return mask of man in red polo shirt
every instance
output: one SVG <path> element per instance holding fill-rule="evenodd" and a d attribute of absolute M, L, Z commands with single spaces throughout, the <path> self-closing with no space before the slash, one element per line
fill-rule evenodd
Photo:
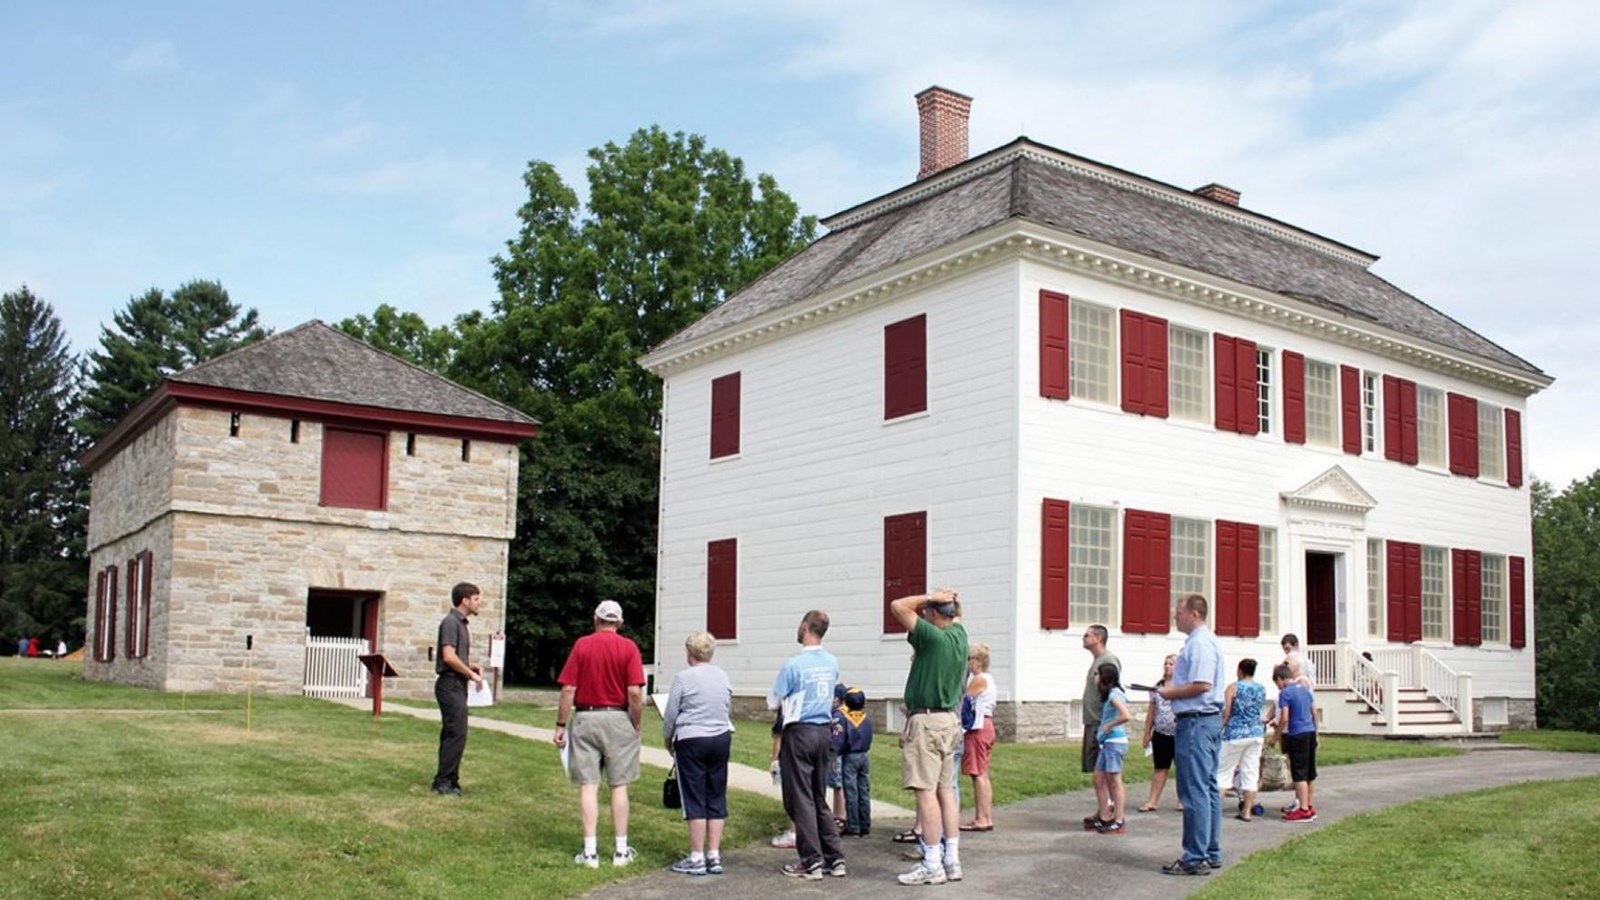
<path fill-rule="evenodd" d="M 577 864 L 597 869 L 598 790 L 602 769 L 611 791 L 611 806 L 615 837 L 614 866 L 627 866 L 637 857 L 627 838 L 630 807 L 627 786 L 638 778 L 644 677 L 640 651 L 634 642 L 618 633 L 623 618 L 621 606 L 611 599 L 600 603 L 594 613 L 594 632 L 577 640 L 558 678 L 561 689 L 554 742 L 559 749 L 570 745 L 569 766 L 570 779 L 580 787 L 581 818 L 584 831 L 584 849 L 574 858 Z"/>

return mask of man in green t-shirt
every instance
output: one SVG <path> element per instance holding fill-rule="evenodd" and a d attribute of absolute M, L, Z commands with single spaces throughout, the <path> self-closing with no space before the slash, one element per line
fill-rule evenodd
<path fill-rule="evenodd" d="M 914 654 L 904 692 L 907 716 L 902 755 L 902 785 L 914 792 L 922 845 L 922 861 L 913 871 L 898 876 L 902 885 L 937 884 L 962 878 L 958 852 L 958 809 L 952 789 L 955 753 L 963 737 L 957 712 L 963 690 L 968 648 L 967 632 L 957 619 L 956 592 L 943 587 L 931 594 L 904 597 L 890 603 L 891 614 L 905 630 Z"/>

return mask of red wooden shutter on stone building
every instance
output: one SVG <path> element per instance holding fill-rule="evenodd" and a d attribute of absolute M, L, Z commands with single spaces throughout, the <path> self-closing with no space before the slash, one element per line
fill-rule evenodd
<path fill-rule="evenodd" d="M 901 597 L 927 592 L 926 564 L 926 511 L 884 517 L 884 562 L 883 625 L 885 633 L 904 633 L 905 629 L 895 620 L 889 609 L 889 603 Z"/>
<path fill-rule="evenodd" d="M 1130 633 L 1167 633 L 1169 629 L 1171 545 L 1171 516 L 1166 514 L 1128 510 L 1124 520 L 1124 558 L 1123 631 Z"/>
<path fill-rule="evenodd" d="M 325 506 L 379 510 L 386 508 L 387 434 L 324 427 L 321 466 L 321 503 Z"/>
<path fill-rule="evenodd" d="M 1040 330 L 1039 356 L 1040 360 L 1039 391 L 1042 397 L 1058 399 L 1070 399 L 1070 338 L 1069 299 L 1066 295 L 1041 289 L 1039 298 Z"/>
<path fill-rule="evenodd" d="M 1301 444 L 1306 443 L 1304 364 L 1304 358 L 1302 354 L 1290 351 L 1282 351 L 1283 379 L 1284 437 L 1286 442 Z"/>
<path fill-rule="evenodd" d="M 737 639 L 737 539 L 724 539 L 707 542 L 707 589 L 706 630 L 714 637 L 720 640 Z"/>
<path fill-rule="evenodd" d="M 712 459 L 738 454 L 740 450 L 741 406 L 741 373 L 735 372 L 713 379 L 711 386 L 711 422 L 710 455 Z"/>
<path fill-rule="evenodd" d="M 927 407 L 926 328 L 926 315 L 917 316 L 885 326 L 885 420 L 924 411 Z"/>
<path fill-rule="evenodd" d="M 1121 312 L 1122 347 L 1122 407 L 1125 411 L 1165 418 L 1168 414 L 1168 340 L 1166 320 L 1127 310 Z"/>
<path fill-rule="evenodd" d="M 1046 498 L 1042 503 L 1041 587 L 1040 627 L 1047 630 L 1067 628 L 1069 623 L 1069 583 L 1070 529 L 1069 502 Z"/>
<path fill-rule="evenodd" d="M 1507 409 L 1504 412 L 1504 421 L 1506 448 L 1506 472 L 1508 485 L 1515 487 L 1523 485 L 1522 437 L 1519 411 Z"/>
<path fill-rule="evenodd" d="M 1526 646 L 1526 565 L 1524 557 L 1512 556 L 1509 560 L 1509 643 L 1512 648 L 1522 648 Z"/>
<path fill-rule="evenodd" d="M 1362 431 L 1362 404 L 1360 371 L 1353 367 L 1341 365 L 1340 369 L 1342 410 L 1342 440 L 1344 453 L 1361 455 L 1363 438 Z"/>

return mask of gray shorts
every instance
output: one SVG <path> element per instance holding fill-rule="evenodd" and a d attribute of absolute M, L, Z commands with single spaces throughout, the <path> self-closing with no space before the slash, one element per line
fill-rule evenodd
<path fill-rule="evenodd" d="M 640 760 L 640 735 L 635 730 L 626 710 L 596 710 L 584 712 L 574 712 L 569 730 L 569 765 L 571 782 L 581 785 L 599 784 L 603 768 L 606 783 L 613 787 L 627 785 L 638 779 Z"/>

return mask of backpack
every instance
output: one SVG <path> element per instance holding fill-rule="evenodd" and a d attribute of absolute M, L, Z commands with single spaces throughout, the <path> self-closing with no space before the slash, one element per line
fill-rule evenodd
<path fill-rule="evenodd" d="M 959 716 L 963 731 L 973 730 L 977 724 L 977 715 L 975 699 L 973 695 L 963 693 Z"/>

